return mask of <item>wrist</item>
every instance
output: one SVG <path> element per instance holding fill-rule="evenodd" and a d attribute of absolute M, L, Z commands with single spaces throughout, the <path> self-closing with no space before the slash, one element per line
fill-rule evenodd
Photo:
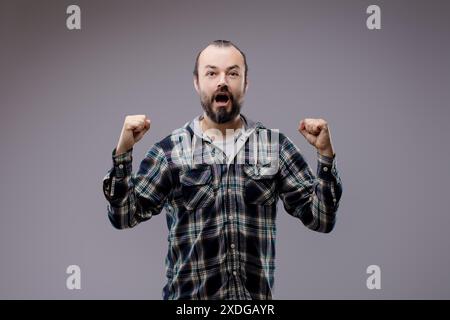
<path fill-rule="evenodd" d="M 123 154 L 127 152 L 131 149 L 131 147 L 129 148 L 122 146 L 118 146 L 117 145 L 115 154 L 116 156 L 119 155 Z"/>
<path fill-rule="evenodd" d="M 331 158 L 333 158 L 335 154 L 333 148 L 331 147 L 329 148 L 321 149 L 317 149 L 318 153 L 323 156 Z"/>

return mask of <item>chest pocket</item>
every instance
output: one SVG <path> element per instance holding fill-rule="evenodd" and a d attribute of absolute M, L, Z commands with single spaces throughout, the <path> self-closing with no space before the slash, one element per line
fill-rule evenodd
<path fill-rule="evenodd" d="M 217 189 L 217 183 L 216 183 L 213 171 L 210 165 L 201 164 L 185 169 L 180 172 L 180 179 L 181 189 L 184 201 L 184 204 L 187 210 L 193 210 L 208 207 L 214 204 L 215 200 L 215 196 Z"/>
<path fill-rule="evenodd" d="M 267 205 L 271 205 L 276 201 L 277 197 L 276 182 L 275 177 L 278 171 L 273 167 L 262 165 L 249 165 L 245 164 L 247 165 L 243 165 L 243 171 L 245 175 L 245 191 L 244 195 L 246 203 L 250 204 Z"/>

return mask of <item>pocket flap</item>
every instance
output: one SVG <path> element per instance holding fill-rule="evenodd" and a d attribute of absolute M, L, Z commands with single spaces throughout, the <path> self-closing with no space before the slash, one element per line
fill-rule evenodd
<path fill-rule="evenodd" d="M 257 164 L 259 165 L 245 165 L 244 164 L 243 169 L 247 176 L 251 177 L 251 178 L 256 180 L 263 179 L 271 179 L 277 172 L 277 168 L 273 166 L 270 166 L 270 164 L 265 165 L 261 165 Z"/>

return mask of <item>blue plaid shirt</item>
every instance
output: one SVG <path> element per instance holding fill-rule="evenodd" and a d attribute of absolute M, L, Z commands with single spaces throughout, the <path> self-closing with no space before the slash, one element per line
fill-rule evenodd
<path fill-rule="evenodd" d="M 107 212 L 112 225 L 119 229 L 131 228 L 159 213 L 165 208 L 168 230 L 169 247 L 165 262 L 167 282 L 162 291 L 163 299 L 272 299 L 274 282 L 277 199 L 281 199 L 287 213 L 299 219 L 307 228 L 319 232 L 328 233 L 333 229 L 342 189 L 335 159 L 317 154 L 318 161 L 316 177 L 298 149 L 289 138 L 275 130 L 265 128 L 261 123 L 252 121 L 241 114 L 245 126 L 235 138 L 234 153 L 230 158 L 203 133 L 199 125 L 200 115 L 152 146 L 141 163 L 137 173 L 132 173 L 132 149 L 120 155 L 112 154 L 113 166 L 103 179 L 103 193 L 108 201 Z"/>

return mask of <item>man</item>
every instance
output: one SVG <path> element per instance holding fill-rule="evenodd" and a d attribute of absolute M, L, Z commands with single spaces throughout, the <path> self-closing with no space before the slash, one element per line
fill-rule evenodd
<path fill-rule="evenodd" d="M 163 290 L 163 299 L 272 299 L 275 263 L 276 214 L 278 197 L 282 200 L 285 210 L 312 230 L 327 233 L 333 229 L 342 189 L 335 162 L 335 155 L 327 122 L 322 119 L 303 119 L 299 125 L 299 132 L 317 149 L 318 163 L 317 178 L 313 173 L 296 146 L 286 136 L 249 119 L 240 113 L 247 87 L 248 67 L 244 53 L 229 41 L 216 40 L 198 54 L 194 71 L 194 86 L 200 97 L 203 113 L 151 147 L 142 161 L 136 174 L 132 174 L 132 148 L 150 128 L 150 120 L 144 115 L 126 116 L 117 146 L 112 152 L 113 166 L 103 180 L 103 192 L 109 202 L 108 215 L 113 226 L 120 229 L 133 227 L 166 209 L 169 232 L 169 248 L 166 259 L 167 283 Z"/>

